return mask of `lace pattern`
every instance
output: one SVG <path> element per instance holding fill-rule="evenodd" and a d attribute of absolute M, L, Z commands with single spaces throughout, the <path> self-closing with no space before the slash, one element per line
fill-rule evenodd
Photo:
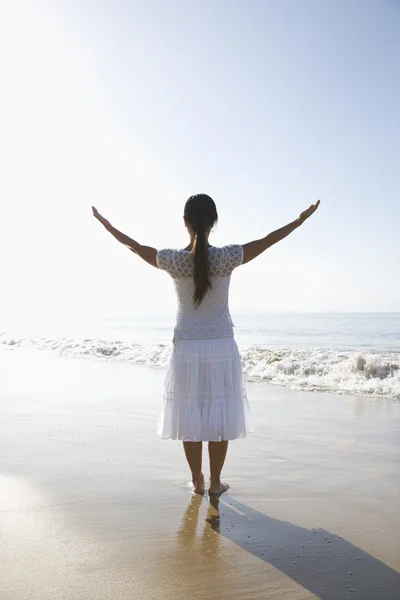
<path fill-rule="evenodd" d="M 202 303 L 196 309 L 193 305 L 194 284 L 193 279 L 193 254 L 184 250 L 163 249 L 157 252 L 157 264 L 159 268 L 165 270 L 172 277 L 175 287 L 178 303 L 177 320 L 174 332 L 174 340 L 197 340 L 227 338 L 233 337 L 233 325 L 229 311 L 228 302 L 230 279 L 233 270 L 243 262 L 243 248 L 239 245 L 230 245 L 221 248 L 211 247 L 209 251 L 209 263 L 212 288 L 208 291 Z"/>
<path fill-rule="evenodd" d="M 243 258 L 243 246 L 234 244 L 220 248 L 212 247 L 209 248 L 209 255 L 210 273 L 212 277 L 228 277 L 236 267 L 242 264 Z M 159 268 L 168 272 L 173 279 L 189 277 L 193 277 L 193 253 L 183 250 L 164 249 L 157 252 L 157 264 Z"/>

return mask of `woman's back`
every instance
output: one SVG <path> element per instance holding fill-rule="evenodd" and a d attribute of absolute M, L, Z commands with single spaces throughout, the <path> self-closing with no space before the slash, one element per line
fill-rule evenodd
<path fill-rule="evenodd" d="M 205 194 L 198 194 L 188 198 L 184 208 L 184 224 L 190 236 L 190 251 L 165 249 L 158 251 L 154 248 L 142 245 L 117 230 L 93 207 L 93 214 L 118 240 L 153 266 L 167 271 L 173 279 L 178 299 L 178 310 L 173 349 L 165 378 L 164 403 L 159 425 L 159 433 L 162 438 L 182 440 L 192 477 L 193 491 L 202 494 L 206 491 L 202 469 L 202 441 L 208 441 L 210 461 L 210 480 L 209 495 L 219 495 L 227 490 L 229 486 L 220 480 L 229 440 L 245 437 L 250 428 L 249 421 L 249 410 L 239 350 L 233 336 L 233 328 L 228 305 L 230 277 L 234 268 L 255 258 L 271 246 L 291 233 L 318 208 L 319 201 L 301 214 L 297 220 L 261 238 L 243 245 L 232 245 L 219 248 L 208 245 L 209 235 L 218 219 L 217 209 L 212 198 Z"/>
<path fill-rule="evenodd" d="M 158 251 L 157 258 L 157 263 L 160 269 L 166 270 L 173 279 L 177 295 L 178 305 L 177 320 L 174 333 L 174 340 L 201 339 L 213 339 L 233 337 L 233 324 L 230 316 L 228 303 L 230 279 L 233 270 L 243 262 L 243 249 L 241 245 L 230 245 L 218 248 L 211 245 L 208 249 L 208 257 L 211 286 L 200 305 L 195 308 L 193 300 L 194 286 L 193 274 L 194 268 L 193 253 L 185 250 L 178 250 L 166 249 Z"/>

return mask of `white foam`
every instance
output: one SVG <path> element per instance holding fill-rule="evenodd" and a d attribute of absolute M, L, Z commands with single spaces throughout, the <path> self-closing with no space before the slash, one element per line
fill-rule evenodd
<path fill-rule="evenodd" d="M 302 389 L 377 396 L 395 397 L 400 399 L 400 353 L 379 353 L 352 351 L 340 351 L 332 349 L 305 349 L 291 350 L 275 349 L 271 350 L 252 348 L 242 351 L 243 365 L 244 371 L 248 379 L 256 381 L 267 381 L 275 384 L 287 386 L 293 389 Z"/>
<path fill-rule="evenodd" d="M 296 389 L 323 391 L 400 399 L 400 352 L 381 352 L 341 351 L 334 349 L 266 349 L 253 346 L 241 349 L 243 368 L 247 379 L 251 381 L 263 381 Z M 34 337 L 16 338 L 3 334 L 0 338 L 1 343 L 10 346 L 24 347 L 33 346 L 43 350 L 55 351 L 59 354 L 79 358 L 97 358 L 115 361 L 130 362 L 166 368 L 173 348 L 170 344 L 137 344 L 119 340 L 113 341 L 95 338 L 77 339 Z"/>
<path fill-rule="evenodd" d="M 95 338 L 77 339 L 60 338 L 28 337 L 23 338 L 10 336 L 3 334 L 0 338 L 1 343 L 8 346 L 21 347 L 27 347 L 32 346 L 42 350 L 46 350 L 55 351 L 61 355 L 79 358 L 98 358 L 117 361 L 139 363 L 151 366 L 165 367 L 168 363 L 171 352 L 171 346 L 168 344 L 137 344 L 119 340 L 113 341 Z"/>

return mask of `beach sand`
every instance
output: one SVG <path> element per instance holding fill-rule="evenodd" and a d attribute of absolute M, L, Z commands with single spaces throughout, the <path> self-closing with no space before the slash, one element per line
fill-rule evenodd
<path fill-rule="evenodd" d="M 161 441 L 155 433 L 162 394 L 164 371 L 123 363 L 61 358 L 50 352 L 1 349 L 0 494 L 0 590 L 2 600 L 149 599 L 179 599 L 196 598 L 298 600 L 317 598 L 324 600 L 400 600 L 400 525 L 398 503 L 400 487 L 400 402 L 295 391 L 263 384 L 247 384 L 256 432 L 246 439 L 231 442 L 224 474 L 232 489 L 211 505 L 208 497 L 192 496 L 187 486 L 189 475 L 180 442 Z M 207 457 L 205 453 L 205 473 L 208 478 Z"/>

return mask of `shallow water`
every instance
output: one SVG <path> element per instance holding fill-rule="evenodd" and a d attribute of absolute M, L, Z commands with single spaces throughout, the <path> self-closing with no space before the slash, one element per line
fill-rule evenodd
<path fill-rule="evenodd" d="M 52 353 L 2 348 L 0 358 L 4 367 L 1 389 L 1 506 L 0 519 L 2 588 L 7 600 L 65 598 L 199 598 L 248 599 L 269 598 L 291 600 L 318 598 L 325 600 L 397 600 L 400 580 L 399 524 L 397 501 L 400 489 L 399 454 L 400 405 L 396 401 L 293 391 L 265 384 L 249 384 L 248 389 L 256 430 L 248 439 L 231 443 L 224 475 L 232 487 L 217 507 L 205 499 L 193 498 L 185 485 L 188 475 L 180 443 L 160 442 L 155 433 L 165 371 L 142 366 L 59 357 Z"/>
<path fill-rule="evenodd" d="M 266 382 L 295 389 L 393 398 L 400 399 L 400 313 L 375 314 L 294 314 L 237 315 L 235 336 L 241 351 L 244 371 L 248 380 Z M 158 318 L 76 319 L 63 322 L 8 323 L 0 335 L 0 344 L 12 347 L 33 347 L 52 351 L 63 355 L 84 358 L 95 358 L 163 367 L 167 364 L 171 350 L 172 329 L 174 321 L 173 315 Z"/>

